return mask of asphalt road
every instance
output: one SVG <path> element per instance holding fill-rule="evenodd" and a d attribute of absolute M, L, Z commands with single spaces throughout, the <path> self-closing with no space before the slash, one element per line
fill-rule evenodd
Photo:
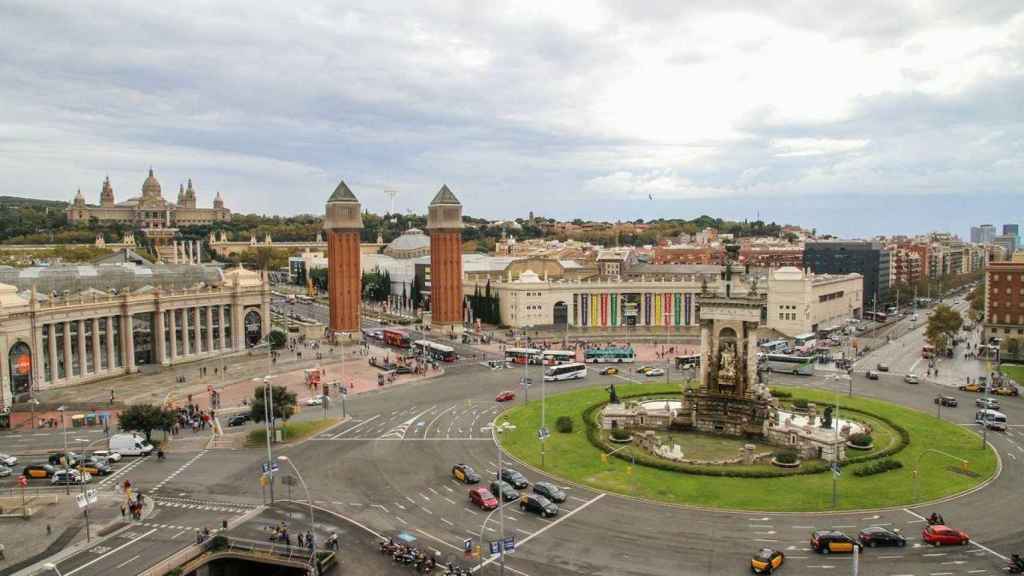
<path fill-rule="evenodd" d="M 988 433 L 988 439 L 1002 457 L 1002 475 L 985 489 L 934 507 L 952 524 L 971 533 L 973 543 L 964 547 L 934 548 L 922 545 L 918 535 L 931 508 L 835 514 L 783 514 L 706 511 L 652 503 L 567 485 L 569 498 L 556 518 L 546 519 L 520 512 L 514 503 L 489 516 L 468 504 L 466 487 L 451 480 L 450 469 L 457 461 L 470 464 L 486 477 L 496 471 L 498 455 L 488 425 L 502 407 L 493 401 L 497 392 L 517 387 L 520 370 L 491 370 L 467 361 L 438 378 L 350 397 L 347 406 L 352 420 L 303 444 L 283 449 L 304 476 L 316 505 L 339 516 L 318 517 L 319 537 L 330 529 L 342 531 L 343 545 L 353 529 L 342 517 L 383 535 L 410 534 L 446 559 L 461 561 L 464 539 L 496 539 L 503 523 L 505 535 L 515 535 L 519 548 L 505 560 L 511 574 L 543 575 L 588 574 L 614 575 L 747 574 L 750 554 L 761 545 L 781 548 L 788 556 L 782 574 L 844 574 L 852 571 L 850 557 L 817 555 L 808 549 L 808 536 L 813 529 L 835 528 L 853 534 L 870 524 L 900 528 L 911 540 L 905 549 L 868 550 L 861 557 L 861 574 L 937 576 L 1000 574 L 1005 557 L 1024 548 L 1019 484 L 1024 471 L 1024 400 L 1018 398 L 1000 398 L 1011 425 L 1007 433 Z M 158 485 L 155 496 L 168 502 L 133 533 L 138 540 L 119 538 L 124 548 L 84 552 L 61 563 L 62 574 L 131 574 L 194 537 L 194 530 L 265 502 L 258 480 L 258 464 L 267 457 L 262 450 L 210 450 L 174 456 L 174 461 L 141 460 L 130 473 L 136 483 Z M 933 398 L 940 393 L 959 397 L 960 407 L 943 409 L 941 417 L 972 427 L 975 394 L 957 391 L 953 382 L 903 383 L 902 374 L 920 369 L 919 334 L 913 332 L 860 360 L 852 380 L 854 394 L 884 399 L 934 414 Z M 846 381 L 824 378 L 828 371 L 812 377 L 771 375 L 771 382 L 848 392 Z M 592 374 L 586 380 L 551 384 L 548 392 L 605 384 L 617 377 Z M 889 363 L 892 371 L 874 382 L 863 377 L 864 368 L 880 361 Z M 939 370 L 977 371 L 982 363 L 945 359 Z M 256 538 L 264 518 L 245 525 Z M 543 478 L 539 473 L 521 468 L 532 483 Z M 304 490 L 296 485 L 292 498 L 304 498 Z M 277 498 L 288 496 L 283 486 L 277 485 Z M 169 506 L 173 503 L 194 504 L 196 508 Z"/>

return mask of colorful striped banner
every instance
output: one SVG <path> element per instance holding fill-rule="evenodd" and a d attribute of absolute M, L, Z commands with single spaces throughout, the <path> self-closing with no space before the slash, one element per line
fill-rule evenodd
<path fill-rule="evenodd" d="M 692 296 L 690 293 L 684 294 L 685 325 L 691 325 L 691 312 Z"/>
<path fill-rule="evenodd" d="M 676 292 L 673 296 L 674 304 L 674 324 L 677 326 L 681 325 L 681 314 L 682 308 L 681 304 L 682 298 L 682 294 Z"/>
<path fill-rule="evenodd" d="M 589 299 L 586 294 L 579 294 L 580 302 L 580 326 L 588 326 L 589 322 L 588 309 Z"/>
<path fill-rule="evenodd" d="M 611 318 L 611 326 L 619 326 L 619 295 L 614 293 L 610 295 L 611 307 L 610 305 L 611 310 L 610 314 Z"/>

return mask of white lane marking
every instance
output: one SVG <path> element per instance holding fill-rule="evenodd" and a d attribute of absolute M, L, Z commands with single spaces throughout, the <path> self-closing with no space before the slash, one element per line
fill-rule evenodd
<path fill-rule="evenodd" d="M 439 495 L 439 494 L 434 488 L 430 487 L 428 487 L 428 490 L 435 495 Z"/>
<path fill-rule="evenodd" d="M 454 524 L 446 519 L 442 517 L 443 518 L 440 518 L 441 521 L 450 526 L 454 526 Z"/>
<path fill-rule="evenodd" d="M 424 494 L 423 493 L 419 493 L 419 497 L 420 496 L 429 502 L 430 500 L 430 498 Z"/>
<path fill-rule="evenodd" d="M 157 528 L 153 529 L 98 557 L 70 571 L 62 573 L 68 576 L 72 576 L 76 573 L 123 549 L 139 541 L 157 531 Z"/>
<path fill-rule="evenodd" d="M 569 496 L 571 497 L 569 498 L 580 502 L 583 503 L 587 502 L 587 500 L 585 499 L 573 496 Z"/>
<path fill-rule="evenodd" d="M 528 535 L 532 534 L 532 532 L 518 528 L 514 529 L 518 532 Z"/>
<path fill-rule="evenodd" d="M 416 501 L 411 498 L 407 496 L 404 496 L 407 501 L 414 505 L 418 504 L 416 502 Z"/>
<path fill-rule="evenodd" d="M 992 554 L 1004 561 L 1008 561 L 1009 559 L 1008 557 L 993 550 L 973 540 L 969 540 L 969 544 L 976 546 L 982 550 Z"/>
<path fill-rule="evenodd" d="M 421 509 L 425 511 L 427 513 L 431 515 L 432 515 L 432 512 L 428 509 L 424 507 L 421 507 Z"/>
<path fill-rule="evenodd" d="M 877 558 L 882 559 L 899 559 L 903 558 L 903 556 L 895 555 L 891 556 L 880 556 Z"/>
<path fill-rule="evenodd" d="M 467 507 L 464 507 L 464 510 L 474 515 L 478 515 L 478 513 L 472 510 Z"/>
<path fill-rule="evenodd" d="M 797 529 L 812 529 L 812 531 L 815 527 L 814 526 L 802 525 L 795 525 L 790 528 Z"/>
<path fill-rule="evenodd" d="M 442 411 L 425 427 L 424 432 L 424 438 L 429 430 L 437 421 L 439 419 L 447 412 L 454 409 L 457 406 L 453 405 L 448 408 Z"/>
<path fill-rule="evenodd" d="M 519 548 L 524 545 L 534 538 L 548 530 L 567 520 L 577 513 L 603 498 L 607 494 L 601 493 L 595 497 L 577 508 L 547 524 L 537 531 L 521 540 L 518 545 Z M 471 569 L 471 572 L 475 572 L 487 565 L 492 563 L 497 559 L 493 557 Z"/>
<path fill-rule="evenodd" d="M 357 429 L 375 420 L 380 417 L 380 413 L 371 418 L 361 422 L 352 427 L 345 430 L 331 437 L 331 439 L 337 439 L 344 435 Z"/>
<path fill-rule="evenodd" d="M 172 536 L 171 537 L 172 540 L 185 533 L 186 531 L 187 530 L 183 530 L 177 533 Z"/>
<path fill-rule="evenodd" d="M 922 554 L 922 557 L 939 557 L 946 556 L 946 553 L 925 553 L 927 554 Z"/>
<path fill-rule="evenodd" d="M 926 518 L 909 509 L 905 508 L 903 510 L 907 513 L 913 516 L 919 520 L 925 522 Z"/>
<path fill-rule="evenodd" d="M 119 569 L 132 562 L 139 558 L 138 554 L 120 564 L 115 567 L 115 569 Z"/>
<path fill-rule="evenodd" d="M 846 528 L 855 528 L 858 526 L 854 525 L 833 525 L 833 528 L 839 529 Z"/>
<path fill-rule="evenodd" d="M 451 504 L 456 506 L 456 502 L 450 498 L 444 497 L 444 501 L 445 500 Z"/>

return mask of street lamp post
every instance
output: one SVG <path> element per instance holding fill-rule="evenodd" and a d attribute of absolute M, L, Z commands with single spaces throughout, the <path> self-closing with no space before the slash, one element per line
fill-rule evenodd
<path fill-rule="evenodd" d="M 481 556 L 480 554 L 478 571 L 482 571 L 483 565 L 483 556 L 484 532 L 491 515 L 496 511 L 499 513 L 499 541 L 501 544 L 499 548 L 500 574 L 503 576 L 505 568 L 504 551 L 504 533 L 503 510 L 504 506 L 503 497 L 500 493 L 497 496 L 498 504 L 498 508 L 489 513 L 481 527 L 480 540 Z M 494 437 L 498 461 L 497 476 L 497 481 L 502 482 L 501 476 L 503 467 L 502 451 L 500 444 L 497 440 L 497 436 L 507 431 L 516 429 L 514 425 L 506 421 L 493 427 Z"/>
<path fill-rule="evenodd" d="M 86 504 L 83 508 L 83 514 L 86 528 L 87 542 L 91 541 L 90 530 L 90 523 L 88 513 L 88 502 L 86 493 L 85 472 L 83 464 L 84 457 L 90 440 L 81 438 L 76 438 L 74 442 L 83 444 L 82 453 L 83 459 L 79 461 L 79 465 L 78 469 L 81 480 L 80 484 L 82 497 L 86 499 Z"/>
<path fill-rule="evenodd" d="M 67 438 L 67 432 L 64 415 L 66 408 L 63 406 L 59 406 L 57 410 L 60 414 L 61 418 L 61 423 L 63 435 L 64 451 L 63 455 L 65 474 L 65 479 L 66 481 L 69 474 L 68 443 Z M 65 481 L 66 495 L 70 495 L 70 486 Z"/>
<path fill-rule="evenodd" d="M 299 471 L 289 457 L 284 455 L 280 455 L 276 458 L 280 461 L 286 462 L 290 465 L 298 478 L 306 493 L 310 517 L 310 532 L 313 536 L 315 543 L 315 522 L 313 502 L 308 487 Z M 313 549 L 314 556 L 316 547 L 314 542 Z"/>

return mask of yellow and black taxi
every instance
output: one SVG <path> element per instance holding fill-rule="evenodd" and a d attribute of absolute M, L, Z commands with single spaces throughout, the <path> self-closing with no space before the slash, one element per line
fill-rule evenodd
<path fill-rule="evenodd" d="M 76 469 L 86 472 L 94 476 L 103 476 L 111 474 L 114 471 L 107 461 L 101 458 L 92 457 L 88 457 L 78 462 Z"/>
<path fill-rule="evenodd" d="M 465 484 L 475 484 L 480 482 L 480 477 L 470 465 L 460 463 L 453 466 L 452 471 L 452 476 L 458 481 Z"/>
<path fill-rule="evenodd" d="M 781 567 L 784 561 L 784 553 L 778 550 L 767 548 L 761 548 L 758 552 L 754 554 L 751 560 L 751 569 L 754 574 L 770 574 L 775 570 Z"/>
<path fill-rule="evenodd" d="M 619 369 L 616 367 L 606 367 L 600 371 L 600 375 L 614 375 L 619 374 Z"/>
<path fill-rule="evenodd" d="M 822 554 L 839 553 L 853 553 L 855 546 L 858 550 L 862 549 L 862 545 L 842 532 L 822 530 L 813 532 L 810 541 L 810 547 L 815 551 Z"/>
<path fill-rule="evenodd" d="M 25 466 L 22 473 L 26 478 L 33 479 L 44 479 L 52 477 L 56 470 L 53 466 L 47 463 L 36 463 L 34 464 L 29 464 Z"/>

